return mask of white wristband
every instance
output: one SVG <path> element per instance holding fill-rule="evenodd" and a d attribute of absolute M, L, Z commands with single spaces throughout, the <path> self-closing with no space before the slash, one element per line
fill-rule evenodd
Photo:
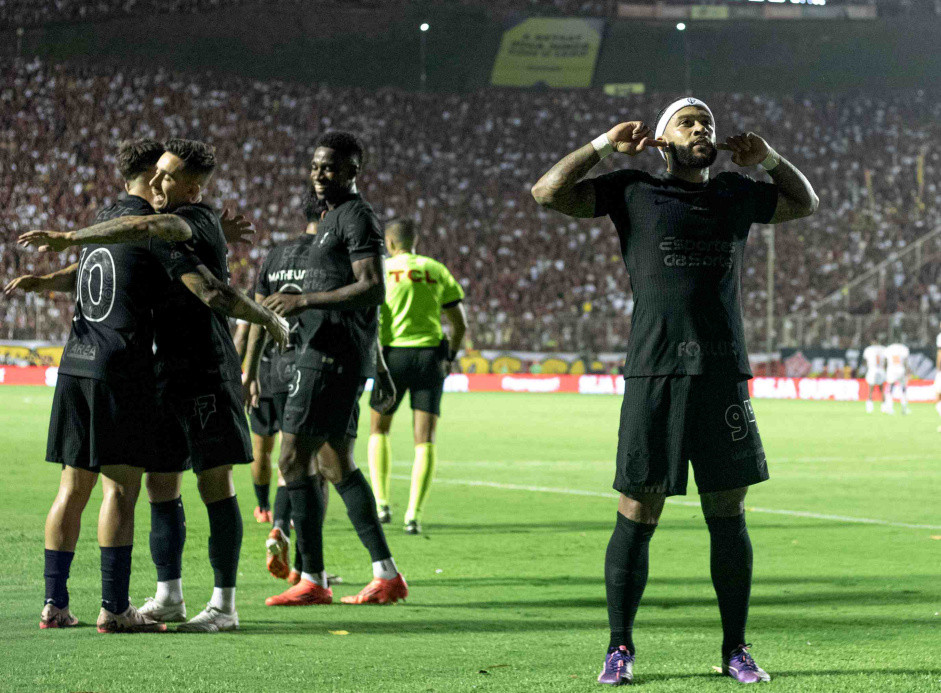
<path fill-rule="evenodd" d="M 605 132 L 594 139 L 591 143 L 596 152 L 598 153 L 600 158 L 603 159 L 614 152 L 614 147 L 608 138 Z"/>
<path fill-rule="evenodd" d="M 779 165 L 781 157 L 774 149 L 770 149 L 768 154 L 764 160 L 759 164 L 765 171 L 770 171 Z"/>

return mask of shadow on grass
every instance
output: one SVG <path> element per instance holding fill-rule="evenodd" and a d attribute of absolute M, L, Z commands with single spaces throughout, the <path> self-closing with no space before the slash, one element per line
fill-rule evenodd
<path fill-rule="evenodd" d="M 907 590 L 895 592 L 862 592 L 842 591 L 811 593 L 796 592 L 771 595 L 753 595 L 750 601 L 751 607 L 760 606 L 846 605 L 851 607 L 932 603 L 941 601 L 941 592 L 912 591 Z M 517 608 L 604 608 L 607 602 L 602 594 L 597 597 L 518 600 L 500 600 L 477 602 L 420 603 L 413 606 L 422 608 L 512 609 Z M 641 608 L 669 609 L 691 606 L 715 606 L 716 596 L 709 594 L 702 596 L 649 597 L 643 599 Z"/>
<path fill-rule="evenodd" d="M 522 534 L 552 532 L 605 532 L 610 534 L 614 526 L 614 520 L 605 521 L 518 522 L 468 523 L 434 523 L 425 528 L 425 537 L 431 540 L 436 533 L 445 534 Z M 801 530 L 812 528 L 834 528 L 840 524 L 832 522 L 811 522 L 801 521 L 797 523 L 766 522 L 756 519 L 754 525 L 762 530 L 772 529 Z M 695 519 L 665 518 L 662 533 L 691 530 L 707 532 L 706 525 L 702 517 Z"/>
<path fill-rule="evenodd" d="M 329 635 L 329 631 L 347 631 L 355 635 L 409 635 L 444 634 L 457 636 L 470 633 L 588 632 L 599 633 L 607 628 L 606 618 L 599 607 L 598 618 L 548 619 L 526 614 L 507 614 L 507 618 L 477 619 L 410 619 L 405 607 L 397 610 L 397 619 L 388 621 L 343 619 L 335 612 L 322 610 L 304 620 L 255 620 L 242 622 L 239 633 L 244 636 L 257 635 Z M 764 631 L 789 630 L 797 625 L 809 631 L 833 629 L 848 631 L 858 628 L 891 627 L 906 625 L 931 625 L 929 619 L 848 616 L 844 618 L 828 618 L 810 614 L 789 616 L 786 623 L 781 623 L 777 616 L 767 619 L 756 616 L 752 621 Z M 642 609 L 639 617 L 645 630 L 671 630 L 708 629 L 711 633 L 718 628 L 718 615 L 706 617 L 679 615 L 675 617 L 647 619 Z"/>
<path fill-rule="evenodd" d="M 941 670 L 925 669 L 891 669 L 880 668 L 876 669 L 844 669 L 822 670 L 792 671 L 771 671 L 772 683 L 776 680 L 784 678 L 790 679 L 824 677 L 870 675 L 879 677 L 908 676 L 941 676 Z M 635 685 L 664 681 L 698 679 L 720 679 L 725 677 L 716 671 L 707 673 L 657 674 L 635 675 Z"/>
<path fill-rule="evenodd" d="M 514 586 L 525 587 L 556 587 L 594 585 L 604 586 L 604 580 L 599 570 L 599 576 L 582 576 L 560 575 L 549 577 L 527 576 L 471 577 L 449 578 L 408 578 L 409 587 L 461 587 L 465 588 Z M 887 585 L 897 584 L 899 576 L 845 576 L 816 575 L 818 576 L 759 576 L 753 581 L 757 588 L 768 585 L 792 586 L 809 584 L 834 585 L 848 590 L 868 585 L 878 585 L 878 590 L 885 590 Z M 687 586 L 703 585 L 711 586 L 711 578 L 707 575 L 683 577 L 655 576 L 649 578 L 648 586 L 664 585 Z M 919 580 L 934 581 L 938 576 L 920 575 L 907 575 L 906 580 Z"/>

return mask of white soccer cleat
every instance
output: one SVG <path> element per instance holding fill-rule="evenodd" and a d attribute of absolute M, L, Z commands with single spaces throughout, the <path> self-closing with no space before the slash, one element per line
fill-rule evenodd
<path fill-rule="evenodd" d="M 133 605 L 129 605 L 127 610 L 121 614 L 115 614 L 102 607 L 97 622 L 97 629 L 99 633 L 128 633 L 161 632 L 166 631 L 166 625 L 141 614 Z"/>
<path fill-rule="evenodd" d="M 177 627 L 177 632 L 204 632 L 211 633 L 215 632 L 237 630 L 239 626 L 238 615 L 235 611 L 228 613 L 221 610 L 211 604 L 207 604 L 205 609 L 192 619 Z"/>
<path fill-rule="evenodd" d="M 177 604 L 157 602 L 154 597 L 148 597 L 142 607 L 138 609 L 139 613 L 153 620 L 164 623 L 177 622 L 184 622 L 186 619 L 186 611 L 185 602 L 175 603 Z"/>
<path fill-rule="evenodd" d="M 872 413 L 874 409 L 874 407 L 873 402 L 870 400 L 866 402 L 866 412 L 868 413 Z"/>

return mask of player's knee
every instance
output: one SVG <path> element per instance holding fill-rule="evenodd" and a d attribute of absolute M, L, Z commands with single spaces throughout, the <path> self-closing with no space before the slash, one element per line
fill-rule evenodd
<path fill-rule="evenodd" d="M 622 494 L 619 501 L 618 512 L 631 521 L 643 524 L 656 524 L 659 520 L 665 500 L 664 496 L 660 494 Z"/>
<path fill-rule="evenodd" d="M 145 483 L 149 501 L 152 503 L 159 503 L 174 500 L 180 497 L 181 493 L 181 487 L 182 475 L 176 474 L 165 474 L 151 473 L 147 475 Z"/>
<path fill-rule="evenodd" d="M 713 517 L 733 517 L 744 513 L 744 501 L 746 489 L 732 489 L 734 490 L 701 494 L 701 504 L 703 511 L 704 517 L 708 518 Z"/>
<path fill-rule="evenodd" d="M 197 487 L 203 501 L 207 504 L 228 498 L 235 495 L 234 484 L 231 471 L 231 466 L 224 466 L 207 470 L 197 475 Z"/>

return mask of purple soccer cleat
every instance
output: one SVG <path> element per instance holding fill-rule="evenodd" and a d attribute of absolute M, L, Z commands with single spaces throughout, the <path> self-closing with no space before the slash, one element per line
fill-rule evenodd
<path fill-rule="evenodd" d="M 633 683 L 633 674 L 632 670 L 634 661 L 634 657 L 624 645 L 616 649 L 611 649 L 608 653 L 601 673 L 598 678 L 598 683 L 618 686 L 623 685 L 629 685 Z"/>
<path fill-rule="evenodd" d="M 741 645 L 723 659 L 722 673 L 742 683 L 755 683 L 763 681 L 770 681 L 770 675 L 758 666 L 748 651 L 749 645 Z"/>

